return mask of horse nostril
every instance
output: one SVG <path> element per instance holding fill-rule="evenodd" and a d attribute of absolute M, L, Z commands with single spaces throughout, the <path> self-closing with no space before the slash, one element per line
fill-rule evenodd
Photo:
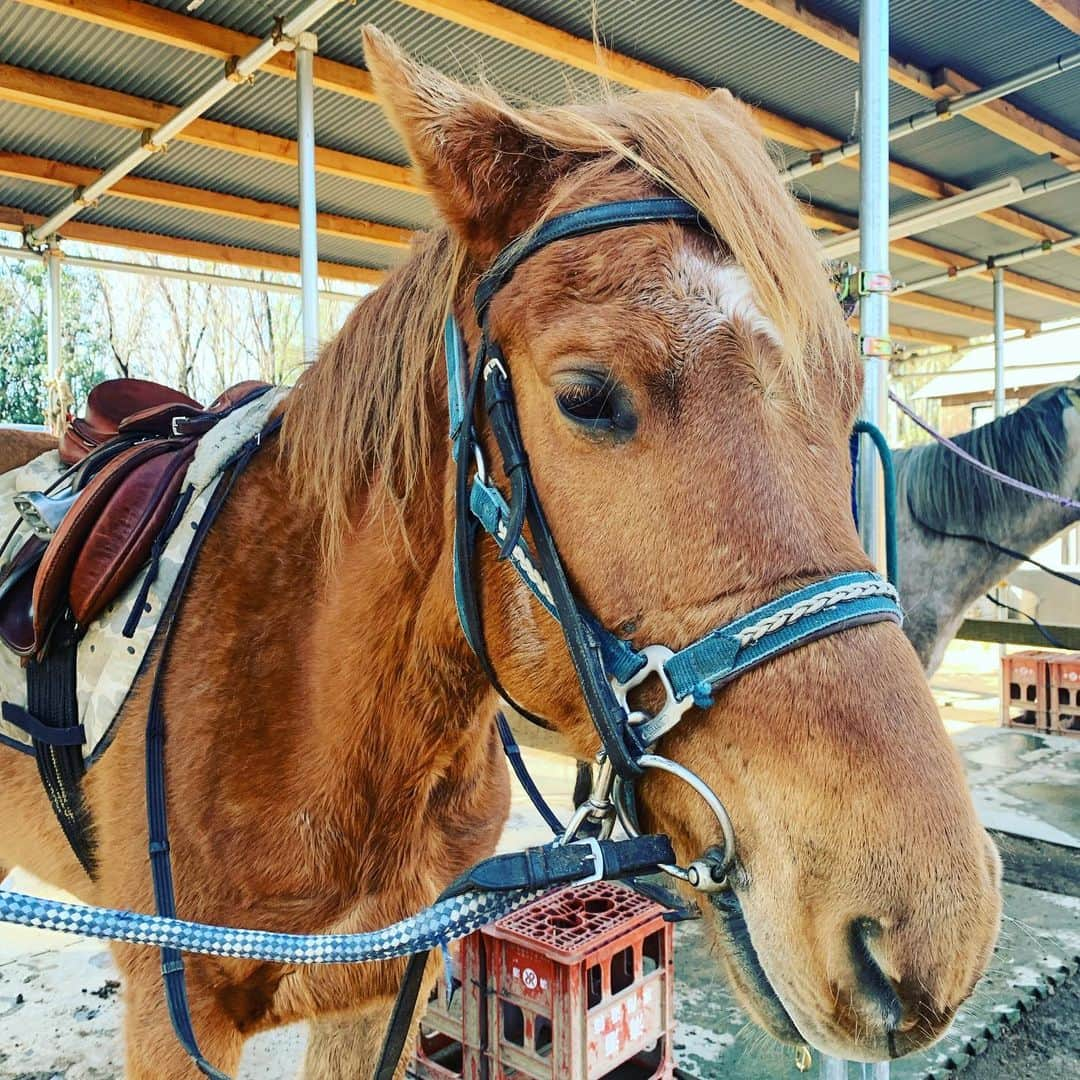
<path fill-rule="evenodd" d="M 892 983 L 882 970 L 873 955 L 873 943 L 885 933 L 880 923 L 873 918 L 863 917 L 852 921 L 849 928 L 849 948 L 856 990 L 865 1000 L 867 1005 L 878 1011 L 885 1031 L 891 1034 L 899 1029 L 905 1011 Z"/>

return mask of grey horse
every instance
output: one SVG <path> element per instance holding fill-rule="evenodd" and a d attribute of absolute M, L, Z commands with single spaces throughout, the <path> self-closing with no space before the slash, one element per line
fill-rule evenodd
<path fill-rule="evenodd" d="M 1005 486 L 977 471 L 940 444 L 930 443 L 894 452 L 897 481 L 897 525 L 901 598 L 906 614 L 905 629 L 928 675 L 935 671 L 971 604 L 1019 565 L 1019 560 L 977 540 L 948 538 L 941 533 L 983 538 L 1028 555 L 1080 518 L 1080 512 Z M 1015 412 L 957 436 L 954 441 L 979 460 L 1018 480 L 1075 499 L 1080 498 L 1080 377 L 1070 383 L 1043 391 Z"/>

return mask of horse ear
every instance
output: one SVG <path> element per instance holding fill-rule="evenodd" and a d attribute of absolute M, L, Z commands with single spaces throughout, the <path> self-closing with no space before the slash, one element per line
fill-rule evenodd
<path fill-rule="evenodd" d="M 721 87 L 712 89 L 709 93 L 707 99 L 710 104 L 719 109 L 723 110 L 731 108 L 735 99 L 731 92 L 727 88 Z"/>
<path fill-rule="evenodd" d="M 537 167 L 548 155 L 541 140 L 526 130 L 519 114 L 490 93 L 470 88 L 408 58 L 387 36 L 368 25 L 364 29 L 365 60 L 381 102 L 404 141 L 442 215 L 478 257 L 489 258 L 515 233 L 514 222 L 522 212 L 526 190 L 536 184 L 543 170 Z M 524 219 L 519 228 L 526 227 L 530 219 Z"/>

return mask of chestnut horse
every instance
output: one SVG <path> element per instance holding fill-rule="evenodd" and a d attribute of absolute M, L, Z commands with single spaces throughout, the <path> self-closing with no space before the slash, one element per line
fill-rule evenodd
<path fill-rule="evenodd" d="M 165 678 L 168 799 L 178 912 L 189 920 L 297 932 L 350 931 L 384 926 L 427 905 L 457 873 L 492 851 L 508 811 L 509 785 L 493 720 L 494 694 L 459 629 L 452 586 L 453 481 L 440 328 L 449 305 L 475 351 L 470 289 L 502 246 L 555 212 L 674 192 L 697 207 L 712 234 L 662 221 L 552 243 L 524 264 L 490 306 L 491 327 L 513 368 L 517 410 L 536 485 L 577 594 L 602 623 L 640 645 L 657 640 L 676 646 L 796 586 L 868 564 L 850 520 L 848 438 L 860 391 L 859 366 L 815 244 L 745 108 L 721 90 L 705 100 L 652 92 L 571 108 L 522 111 L 411 62 L 375 31 L 366 32 L 367 64 L 447 224 L 418 240 L 408 261 L 356 309 L 286 402 L 280 452 L 264 450 L 241 479 L 203 549 L 176 628 Z M 987 964 L 999 921 L 998 865 L 911 647 L 896 624 L 880 621 L 813 642 L 744 676 L 661 740 L 661 752 L 696 772 L 726 803 L 738 838 L 733 903 L 705 904 L 719 964 L 752 1016 L 776 1036 L 867 1061 L 904 1053 L 939 1037 Z M 190 956 L 186 967 L 195 1031 L 206 1058 L 232 1072 L 249 1034 L 290 1021 L 327 1017 L 333 1025 L 308 1056 L 312 1075 L 369 1076 L 403 963 L 301 967 Z M 152 912 L 143 779 L 146 685 L 132 694 L 113 745 L 84 778 L 101 872 L 88 881 L 57 827 L 31 758 L 0 753 L 0 863 L 21 866 L 91 902 Z M 486 542 L 478 567 L 490 655 L 509 694 L 552 721 L 583 759 L 598 748 L 559 629 Z M 127 1076 L 134 1080 L 197 1075 L 169 1028 L 156 949 L 116 946 L 125 987 Z M 639 787 L 643 824 L 671 836 L 680 859 L 693 859 L 719 840 L 716 822 L 694 791 L 654 772 Z M 32 453 L 22 436 L 0 468 Z M 347 1061 L 334 1048 L 333 1027 L 347 1032 Z"/>

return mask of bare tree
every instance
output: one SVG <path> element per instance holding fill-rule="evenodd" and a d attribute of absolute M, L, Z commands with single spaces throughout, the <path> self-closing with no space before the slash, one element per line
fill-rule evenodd
<path fill-rule="evenodd" d="M 156 279 L 157 290 L 167 312 L 172 333 L 165 349 L 173 358 L 171 384 L 184 393 L 192 394 L 196 389 L 194 382 L 196 366 L 203 340 L 208 330 L 210 315 L 207 286 L 189 281 L 179 282 L 167 279 Z"/>
<path fill-rule="evenodd" d="M 104 306 L 106 331 L 113 361 L 119 374 L 124 377 L 130 377 L 145 349 L 151 308 L 150 301 L 152 293 L 150 281 L 139 277 L 133 285 L 130 281 L 119 281 L 111 274 L 100 274 L 98 278 Z"/>

